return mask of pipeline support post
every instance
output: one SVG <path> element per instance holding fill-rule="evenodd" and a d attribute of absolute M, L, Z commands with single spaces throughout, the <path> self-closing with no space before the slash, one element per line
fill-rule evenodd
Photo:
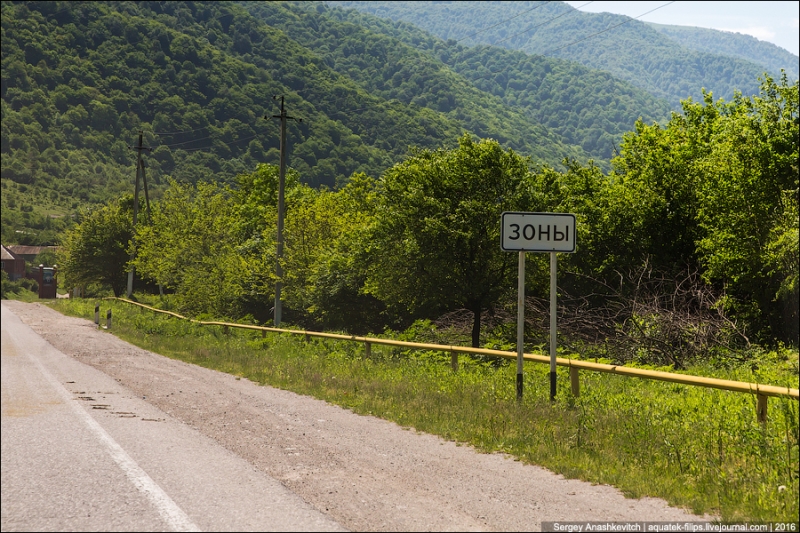
<path fill-rule="evenodd" d="M 767 420 L 768 397 L 763 394 L 757 394 L 757 419 L 759 423 L 766 424 Z"/>
<path fill-rule="evenodd" d="M 572 395 L 577 398 L 580 394 L 579 369 L 576 367 L 570 366 L 569 371 Z"/>

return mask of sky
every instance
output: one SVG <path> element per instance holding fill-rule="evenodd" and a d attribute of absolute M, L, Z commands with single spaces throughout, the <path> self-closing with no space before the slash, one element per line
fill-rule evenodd
<path fill-rule="evenodd" d="M 565 2 L 582 11 L 594 13 L 607 12 L 626 15 L 635 18 L 661 6 L 665 6 L 638 19 L 642 21 L 662 24 L 699 27 L 736 32 L 753 36 L 760 40 L 769 42 L 781 47 L 795 55 L 800 55 L 800 31 L 799 24 L 800 2 L 794 1 L 677 1 L 670 3 L 666 0 L 658 1 L 599 1 L 589 2 L 583 0 Z"/>

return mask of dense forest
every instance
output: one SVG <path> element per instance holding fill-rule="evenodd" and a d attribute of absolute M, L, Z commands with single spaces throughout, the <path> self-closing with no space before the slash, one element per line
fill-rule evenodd
<path fill-rule="evenodd" d="M 555 57 L 577 62 L 587 67 L 607 72 L 669 102 L 677 110 L 680 101 L 690 96 L 697 100 L 702 98 L 702 88 L 711 91 L 715 96 L 731 100 L 736 89 L 748 96 L 758 91 L 757 77 L 766 72 L 776 78 L 780 76 L 780 68 L 786 69 L 792 79 L 797 77 L 798 58 L 787 53 L 777 55 L 766 46 L 746 55 L 739 50 L 749 44 L 732 46 L 724 31 L 714 33 L 714 42 L 720 37 L 723 46 L 709 48 L 698 35 L 689 37 L 683 29 L 680 38 L 673 32 L 659 31 L 648 24 L 625 16 L 608 13 L 584 13 L 563 2 L 522 1 L 464 2 L 328 1 L 330 5 L 350 8 L 395 21 L 404 21 L 444 39 L 470 46 L 482 44 L 522 51 L 528 54 Z"/>
<path fill-rule="evenodd" d="M 499 140 L 503 144 L 552 166 L 569 157 L 584 162 L 591 158 L 606 171 L 623 135 L 639 117 L 647 123 L 668 118 L 669 104 L 607 73 L 582 67 L 578 63 L 487 46 L 472 47 L 442 40 L 415 27 L 313 2 L 243 2 L 238 5 L 119 3 L 4 3 L 3 8 L 3 211 L 3 242 L 54 244 L 81 204 L 101 202 L 130 188 L 134 151 L 130 149 L 140 129 L 145 133 L 148 172 L 156 195 L 167 176 L 190 182 L 213 180 L 226 182 L 260 162 L 277 162 L 276 122 L 263 119 L 278 112 L 271 95 L 286 94 L 289 113 L 305 120 L 289 124 L 289 156 L 306 183 L 338 187 L 356 170 L 375 176 L 402 158 L 410 146 L 433 148 L 450 145 L 462 131 Z"/>
<path fill-rule="evenodd" d="M 624 132 L 629 131 L 638 118 L 648 122 L 669 117 L 669 104 L 606 73 L 585 68 L 576 63 L 484 46 L 470 48 L 444 41 L 413 27 L 362 14 L 356 11 L 336 9 L 326 13 L 327 17 L 352 22 L 362 29 L 341 39 L 333 25 L 328 32 L 323 24 L 309 23 L 316 15 L 316 9 L 302 16 L 277 8 L 273 3 L 245 2 L 249 11 L 272 26 L 280 28 L 320 55 L 339 72 L 358 82 L 372 94 L 403 102 L 431 106 L 457 118 L 467 115 L 469 102 L 475 101 L 474 90 L 468 93 L 450 79 L 435 73 L 443 63 L 481 92 L 500 97 L 504 106 L 545 125 L 568 143 L 579 146 L 599 163 L 609 161 Z M 486 129 L 473 120 L 467 124 L 468 130 L 480 135 Z M 405 44 L 388 46 L 387 36 Z M 392 51 L 376 54 L 375 50 Z M 307 2 L 300 7 L 311 7 Z M 422 57 L 416 50 L 428 55 Z"/>
<path fill-rule="evenodd" d="M 777 60 L 760 46 L 727 37 L 714 49 L 707 33 L 630 22 L 583 46 L 562 48 L 564 30 L 576 40 L 619 23 L 620 16 L 581 14 L 559 2 L 370 2 L 0 1 L 2 55 L 0 170 L 2 243 L 59 245 L 36 258 L 58 266 L 58 290 L 79 296 L 55 305 L 85 315 L 99 300 L 120 295 L 187 318 L 291 328 L 305 341 L 218 326 L 201 327 L 159 315 L 114 310 L 114 328 L 133 332 L 155 352 L 179 344 L 185 360 L 330 401 L 425 432 L 436 426 L 442 436 L 536 462 L 558 441 L 564 453 L 550 460 L 561 473 L 625 487 L 618 474 L 631 466 L 664 472 L 656 484 L 628 483 L 635 496 L 669 496 L 699 513 L 719 511 L 723 519 L 797 517 L 797 407 L 792 399 L 772 399 L 768 424 L 766 395 L 744 395 L 581 371 L 581 389 L 546 402 L 545 366 L 526 370 L 527 403 L 513 397 L 512 362 L 490 355 L 463 355 L 457 360 L 444 351 L 345 343 L 302 334 L 309 330 L 511 351 L 517 342 L 518 260 L 525 259 L 523 351 L 544 353 L 552 331 L 561 357 L 620 365 L 796 387 L 800 338 L 800 85 L 796 74 L 771 73 Z M 557 328 L 550 329 L 551 254 L 506 252 L 501 247 L 501 217 L 508 211 L 573 214 L 575 251 L 557 254 Z M 0 296 L 33 300 L 34 279 L 12 280 L 0 273 Z M 281 106 L 286 105 L 288 167 L 280 166 Z M 400 12 L 416 16 L 415 23 L 390 19 Z M 463 413 L 478 410 L 466 431 Z"/>
<path fill-rule="evenodd" d="M 773 44 L 745 34 L 701 28 L 646 23 L 660 33 L 674 40 L 683 47 L 706 53 L 736 57 L 761 65 L 769 72 L 778 72 L 782 69 L 786 70 L 788 76 L 792 79 L 797 78 L 800 71 L 800 58 L 784 49 Z"/>

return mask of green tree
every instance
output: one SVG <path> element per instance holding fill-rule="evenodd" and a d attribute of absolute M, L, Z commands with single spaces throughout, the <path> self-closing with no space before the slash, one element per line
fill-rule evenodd
<path fill-rule="evenodd" d="M 701 205 L 698 220 L 706 232 L 698 244 L 708 279 L 723 283 L 732 299 L 732 306 L 750 321 L 763 335 L 797 343 L 798 261 L 798 147 L 800 114 L 797 81 L 789 86 L 785 75 L 779 84 L 767 76 L 762 82 L 760 96 L 747 99 L 738 94 L 731 103 L 717 103 L 719 119 L 715 121 L 707 155 L 695 163 L 704 178 L 700 189 Z"/>
<path fill-rule="evenodd" d="M 286 303 L 292 308 L 310 313 L 316 311 L 310 300 L 310 293 L 313 286 L 311 280 L 321 257 L 331 246 L 342 230 L 342 224 L 346 222 L 346 214 L 341 207 L 336 194 L 328 190 L 318 191 L 304 185 L 293 190 L 288 202 L 285 229 L 285 252 L 283 264 Z"/>
<path fill-rule="evenodd" d="M 385 307 L 377 298 L 363 291 L 369 268 L 368 256 L 365 252 L 369 227 L 373 220 L 378 196 L 377 181 L 359 173 L 351 176 L 346 186 L 336 192 L 322 191 L 314 195 L 304 195 L 305 202 L 298 206 L 293 198 L 287 214 L 287 260 L 285 270 L 287 274 L 287 299 L 298 300 L 296 305 L 301 305 L 308 319 L 323 327 L 362 333 L 379 330 L 386 324 Z"/>
<path fill-rule="evenodd" d="M 242 310 L 265 322 L 271 318 L 271 309 L 274 303 L 274 291 L 276 282 L 277 240 L 277 209 L 279 178 L 279 166 L 261 163 L 250 173 L 240 174 L 236 179 L 238 187 L 234 194 L 234 205 L 235 231 L 238 245 L 237 250 L 243 262 L 239 275 L 243 288 L 242 297 Z M 286 172 L 285 192 L 287 212 L 292 208 L 295 196 L 294 191 L 300 187 L 298 172 L 290 168 Z M 291 312 L 286 318 L 292 319 Z"/>
<path fill-rule="evenodd" d="M 56 265 L 58 260 L 56 252 L 52 249 L 46 249 L 37 255 L 33 262 L 34 265 L 38 265 L 51 266 Z"/>
<path fill-rule="evenodd" d="M 719 110 L 713 103 L 712 95 L 706 92 L 704 105 L 688 100 L 683 102 L 683 114 L 674 113 L 667 125 L 636 123 L 635 131 L 625 135 L 621 148 L 621 156 L 613 161 L 615 172 L 611 177 L 611 199 L 609 206 L 619 223 L 615 224 L 615 233 L 622 239 L 626 235 L 635 236 L 621 250 L 624 261 L 615 268 L 630 268 L 635 263 L 649 256 L 655 269 L 669 273 L 699 266 L 697 243 L 704 235 L 698 219 L 699 200 L 698 195 L 704 177 L 697 167 L 697 162 L 710 153 L 712 127 L 719 119 Z"/>
<path fill-rule="evenodd" d="M 128 197 L 84 212 L 80 223 L 75 226 L 65 234 L 58 261 L 59 269 L 67 287 L 97 284 L 110 288 L 117 297 L 121 296 L 126 288 L 130 245 L 132 234 L 132 199 Z"/>
<path fill-rule="evenodd" d="M 374 296 L 364 294 L 362 290 L 366 272 L 361 235 L 371 219 L 375 203 L 375 181 L 363 174 L 354 174 L 340 191 L 314 189 L 299 182 L 297 171 L 289 169 L 287 173 L 284 235 L 285 243 L 282 263 L 285 316 L 290 321 L 310 327 L 328 327 L 362 332 L 382 327 L 381 305 Z M 262 163 L 251 173 L 238 176 L 237 181 L 239 187 L 235 194 L 237 235 L 240 243 L 237 249 L 245 263 L 239 275 L 245 288 L 243 296 L 249 313 L 264 320 L 263 310 L 271 307 L 276 278 L 275 273 L 277 242 L 277 195 L 279 167 Z"/>
<path fill-rule="evenodd" d="M 760 340 L 767 342 L 778 340 L 797 342 L 797 271 L 798 137 L 798 81 L 790 85 L 784 75 L 779 84 L 767 76 L 762 82 L 759 97 L 744 97 L 738 93 L 731 102 L 714 101 L 711 93 L 705 93 L 702 102 L 683 101 L 683 114 L 674 114 L 666 126 L 637 123 L 635 131 L 625 136 L 620 157 L 612 161 L 615 169 L 599 197 L 610 216 L 605 216 L 607 230 L 597 226 L 602 235 L 592 235 L 592 242 L 618 242 L 617 252 L 605 245 L 605 259 L 605 271 L 629 270 L 645 260 L 662 273 L 674 273 L 687 268 L 702 271 L 704 278 L 726 292 L 722 302 L 733 315 L 744 320 Z"/>
<path fill-rule="evenodd" d="M 365 290 L 393 306 L 410 311 L 414 316 L 433 317 L 450 310 L 465 308 L 473 313 L 472 346 L 480 346 L 481 311 L 491 307 L 514 287 L 517 256 L 500 250 L 500 215 L 506 210 L 536 210 L 531 188 L 529 161 L 510 150 L 503 150 L 498 142 L 491 140 L 474 141 L 465 133 L 455 150 L 415 151 L 408 159 L 387 171 L 381 181 L 381 192 L 371 239 L 372 265 Z"/>
<path fill-rule="evenodd" d="M 137 229 L 137 255 L 134 263 L 138 271 L 166 288 L 175 290 L 182 310 L 195 314 L 208 313 L 218 317 L 240 315 L 240 298 L 244 290 L 242 272 L 244 268 L 242 256 L 237 252 L 236 226 L 230 189 L 200 182 L 196 187 L 171 182 L 162 200 L 154 206 L 151 225 L 140 225 Z"/>

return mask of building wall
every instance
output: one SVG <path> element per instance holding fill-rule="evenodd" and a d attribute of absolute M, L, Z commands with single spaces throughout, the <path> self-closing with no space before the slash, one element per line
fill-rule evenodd
<path fill-rule="evenodd" d="M 10 280 L 16 280 L 25 277 L 26 270 L 25 265 L 25 260 L 9 252 L 4 246 L 2 262 L 2 270 L 6 272 Z"/>

